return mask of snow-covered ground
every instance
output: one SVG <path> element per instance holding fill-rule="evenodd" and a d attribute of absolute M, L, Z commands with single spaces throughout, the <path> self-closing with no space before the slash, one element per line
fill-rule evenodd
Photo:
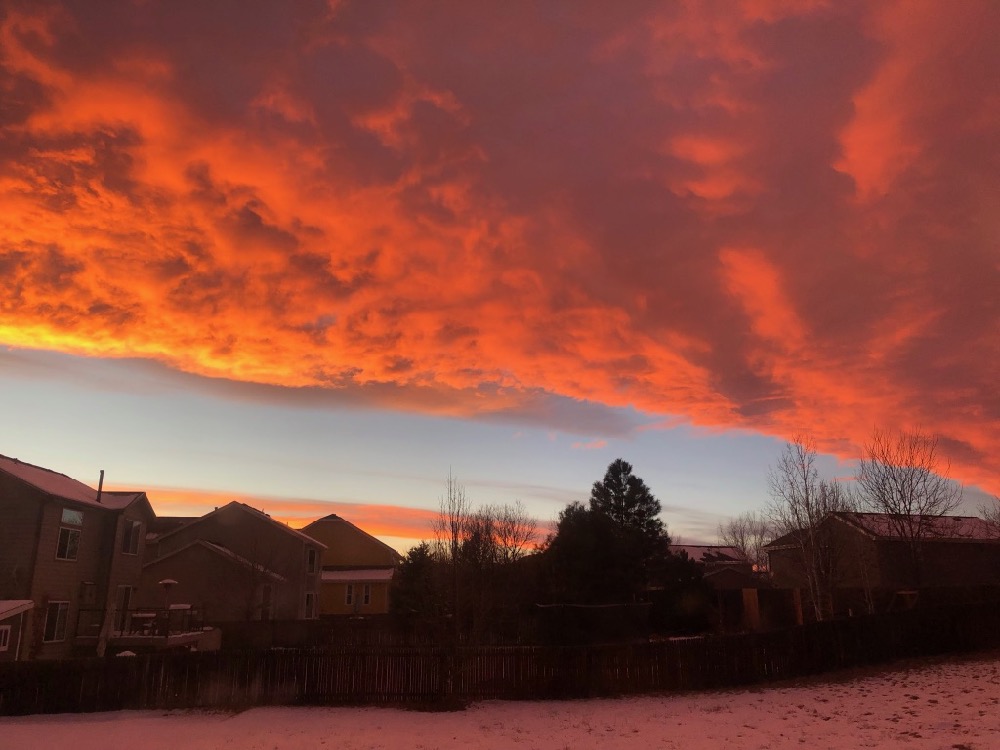
<path fill-rule="evenodd" d="M 259 708 L 236 714 L 196 712 L 133 712 L 0 718 L 0 749 L 13 750 L 40 748 L 166 750 L 328 748 L 543 748 L 547 750 L 699 748 L 752 749 L 867 747 L 966 750 L 1000 749 L 1000 653 L 987 658 L 906 665 L 895 670 L 863 675 L 836 675 L 829 681 L 742 690 L 595 700 L 536 702 L 483 702 L 460 712 L 430 713 L 383 708 Z"/>

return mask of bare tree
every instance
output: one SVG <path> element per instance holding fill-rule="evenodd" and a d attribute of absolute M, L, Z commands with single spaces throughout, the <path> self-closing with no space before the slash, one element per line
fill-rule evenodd
<path fill-rule="evenodd" d="M 821 620 L 832 615 L 832 595 L 842 552 L 835 543 L 835 539 L 821 528 L 821 523 L 830 513 L 853 510 L 852 498 L 837 482 L 820 480 L 815 464 L 817 452 L 815 442 L 807 437 L 799 436 L 786 445 L 777 463 L 769 472 L 768 479 L 771 502 L 768 512 L 774 531 L 780 535 L 787 535 L 803 572 L 816 619 Z"/>
<path fill-rule="evenodd" d="M 464 487 L 450 470 L 445 482 L 445 494 L 439 498 L 439 514 L 432 524 L 438 557 L 456 562 L 461 545 L 467 534 L 471 509 Z"/>
<path fill-rule="evenodd" d="M 979 506 L 979 511 L 980 515 L 986 522 L 992 530 L 992 535 L 996 537 L 1000 537 L 1000 496 L 993 495 L 992 501 Z"/>
<path fill-rule="evenodd" d="M 718 537 L 720 544 L 732 547 L 738 552 L 742 560 L 752 565 L 755 572 L 764 572 L 767 568 L 767 560 L 764 548 L 774 537 L 772 523 L 765 513 L 749 511 L 729 519 L 718 527 Z"/>
<path fill-rule="evenodd" d="M 855 476 L 861 504 L 868 511 L 884 515 L 884 521 L 894 536 L 905 544 L 912 584 L 919 589 L 922 581 L 922 545 L 924 540 L 936 535 L 937 519 L 948 514 L 959 506 L 962 496 L 962 486 L 948 478 L 949 464 L 938 455 L 938 437 L 918 430 L 893 432 L 876 428 L 865 447 Z"/>
<path fill-rule="evenodd" d="M 521 501 L 517 499 L 514 503 L 487 507 L 486 511 L 494 520 L 494 539 L 497 550 L 498 563 L 505 564 L 513 562 L 525 556 L 535 546 L 538 536 L 536 519 L 529 516 Z"/>

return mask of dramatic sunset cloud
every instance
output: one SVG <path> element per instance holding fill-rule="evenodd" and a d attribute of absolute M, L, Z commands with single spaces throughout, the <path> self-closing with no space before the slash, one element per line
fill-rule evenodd
<path fill-rule="evenodd" d="M 852 456 L 875 424 L 937 432 L 958 478 L 1000 494 L 1000 184 L 1000 4 L 987 0 L 955 2 L 564 2 L 510 3 L 344 1 L 251 3 L 6 2 L 0 26 L 0 345 L 155 362 L 193 377 L 243 381 L 247 398 L 321 399 L 324 392 L 385 408 L 458 416 L 547 415 L 561 403 L 631 408 L 655 423 L 747 429 L 781 437 L 809 432 L 828 453 Z M 590 423 L 578 425 L 579 449 L 602 445 L 607 435 Z"/>

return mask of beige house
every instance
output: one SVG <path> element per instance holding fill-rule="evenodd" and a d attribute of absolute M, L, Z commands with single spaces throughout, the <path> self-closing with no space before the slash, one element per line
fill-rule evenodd
<path fill-rule="evenodd" d="M 396 550 L 337 515 L 331 514 L 312 523 L 302 529 L 303 533 L 323 543 L 326 547 L 322 555 L 322 571 L 319 602 L 320 615 L 372 615 L 389 613 L 392 579 L 396 567 L 402 558 Z"/>

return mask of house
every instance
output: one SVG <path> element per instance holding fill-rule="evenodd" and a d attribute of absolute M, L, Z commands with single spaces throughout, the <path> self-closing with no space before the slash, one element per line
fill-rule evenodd
<path fill-rule="evenodd" d="M 141 570 L 145 530 L 156 516 L 144 492 L 104 492 L 102 471 L 98 490 L 60 473 L 5 456 L 0 456 L 0 600 L 18 602 L 18 626 L 20 658 L 65 658 L 72 655 L 101 653 L 116 624 L 131 609 Z M 11 628 L 6 638 L 14 637 L 14 624 L 3 622 Z M 33 601 L 32 609 L 22 610 L 24 601 Z"/>
<path fill-rule="evenodd" d="M 331 514 L 304 527 L 302 532 L 324 543 L 319 611 L 321 615 L 372 615 L 389 613 L 391 585 L 395 569 L 402 557 L 396 550 L 339 516 Z"/>
<path fill-rule="evenodd" d="M 785 603 L 779 598 L 775 598 L 769 578 L 743 558 L 735 547 L 720 545 L 672 545 L 668 548 L 672 554 L 683 554 L 703 567 L 704 573 L 703 579 L 715 592 L 715 605 L 719 628 L 724 631 L 758 630 L 781 624 L 791 618 L 784 613 Z"/>
<path fill-rule="evenodd" d="M 704 578 L 714 589 L 738 589 L 759 587 L 759 579 L 755 576 L 752 564 L 743 559 L 738 551 L 731 546 L 711 545 L 670 545 L 669 550 L 672 554 L 679 555 L 684 554 L 689 559 L 700 564 L 704 570 Z"/>
<path fill-rule="evenodd" d="M 25 633 L 25 618 L 34 608 L 34 601 L 29 600 L 0 600 L 0 662 L 19 661 L 26 657 L 22 652 L 22 633 Z"/>
<path fill-rule="evenodd" d="M 206 621 L 218 623 L 240 621 L 282 619 L 310 619 L 316 617 L 321 554 L 325 548 L 324 544 L 273 519 L 268 515 L 243 503 L 234 501 L 201 517 L 163 526 L 167 530 L 151 537 L 145 563 L 142 569 L 139 599 L 143 606 L 172 607 L 183 603 L 196 608 Z"/>
<path fill-rule="evenodd" d="M 978 589 L 1000 588 L 1000 537 L 992 525 L 980 518 L 963 516 L 904 516 L 870 513 L 838 512 L 829 514 L 822 520 L 813 536 L 822 547 L 831 610 L 835 614 L 850 614 L 909 606 L 919 596 L 936 601 L 953 601 Z M 802 560 L 802 531 L 786 534 L 766 546 L 774 586 L 799 590 L 807 600 L 809 588 Z"/>

